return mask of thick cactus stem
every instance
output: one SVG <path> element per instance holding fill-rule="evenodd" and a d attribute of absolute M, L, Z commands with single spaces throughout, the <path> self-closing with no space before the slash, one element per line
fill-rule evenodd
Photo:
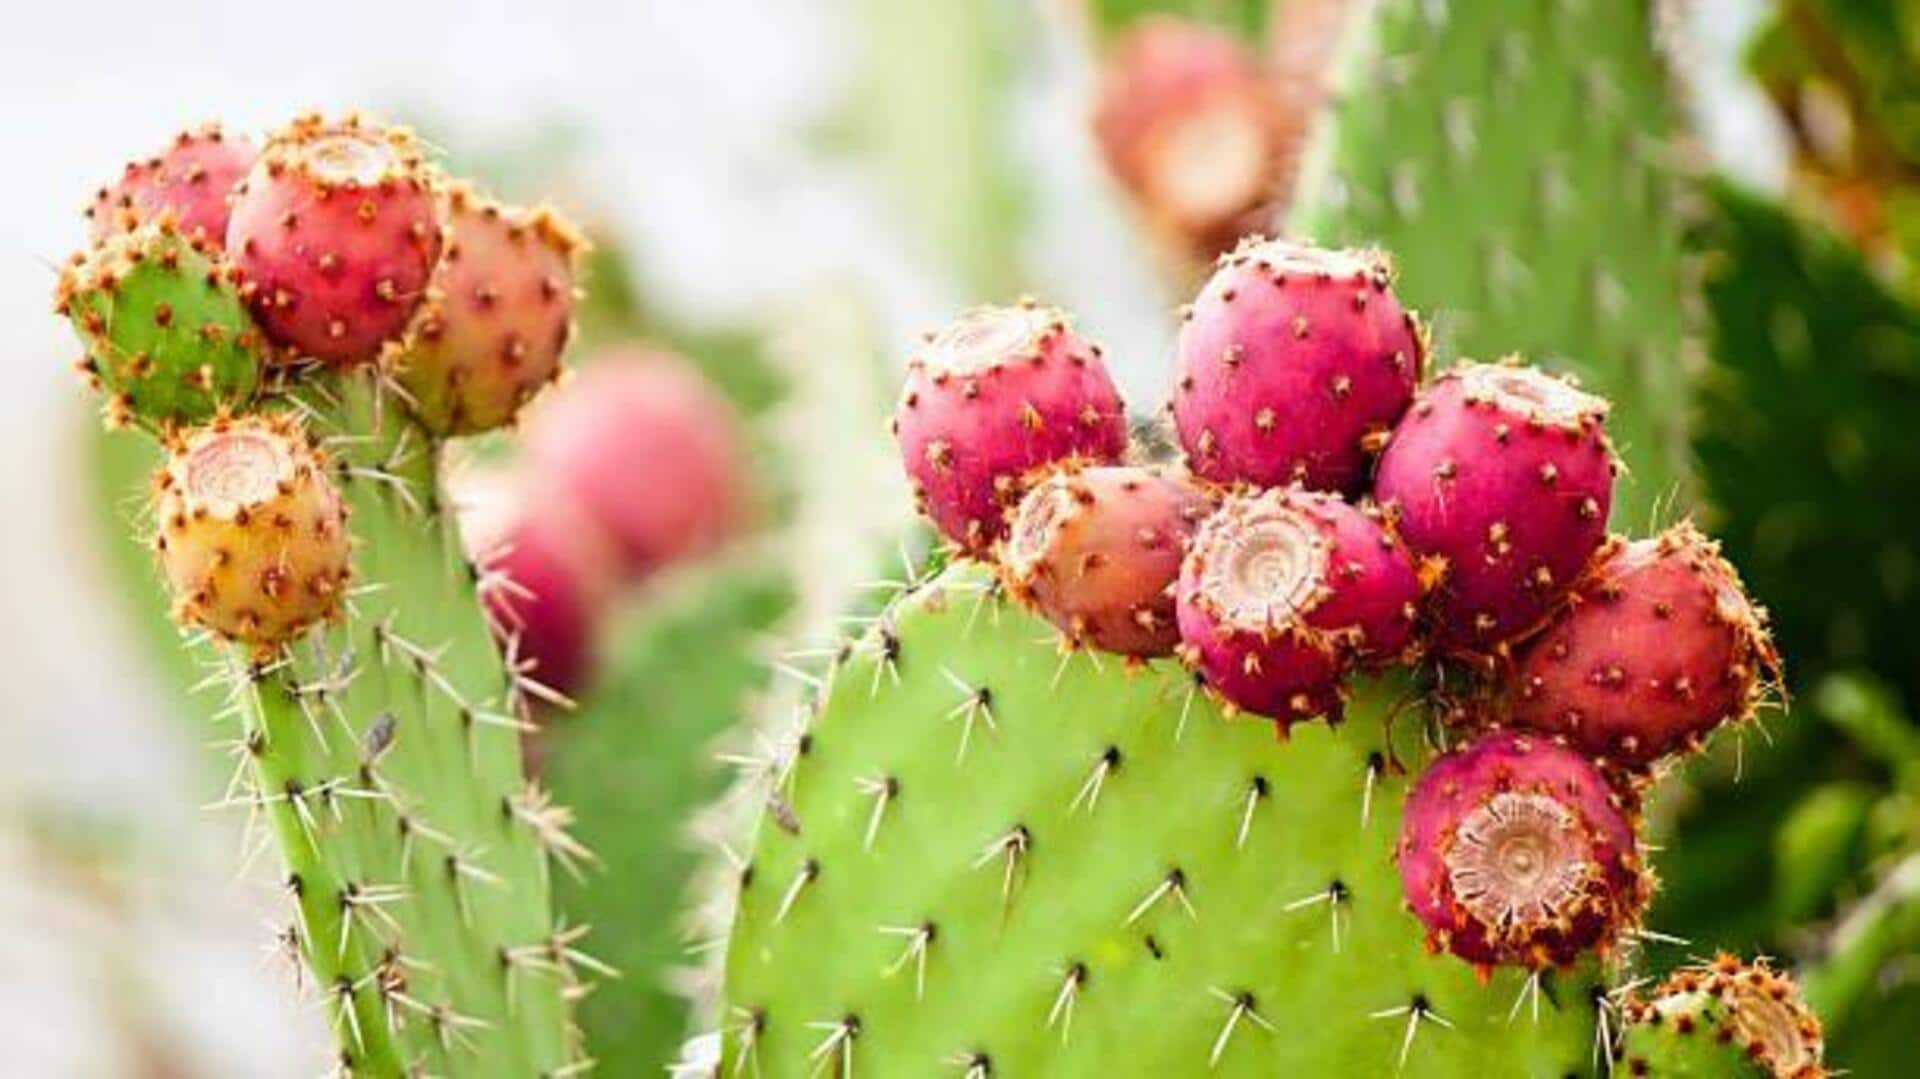
<path fill-rule="evenodd" d="M 1775 972 L 1764 960 L 1750 964 L 1723 954 L 1710 963 L 1678 970 L 1646 998 L 1630 1000 L 1622 1050 L 1626 1074 L 1664 1079 L 1822 1079 L 1829 1075 L 1822 1062 L 1823 1040 L 1820 1022 L 1804 1004 L 1797 984 L 1788 976 Z"/>
<path fill-rule="evenodd" d="M 100 189 L 86 210 L 91 243 L 101 244 L 117 233 L 130 231 L 147 223 L 169 218 L 185 236 L 217 247 L 225 243 L 232 191 L 253 165 L 258 152 L 249 139 L 224 132 L 218 124 L 212 124 L 179 133 L 165 150 L 149 158 L 128 163 L 117 181 Z"/>

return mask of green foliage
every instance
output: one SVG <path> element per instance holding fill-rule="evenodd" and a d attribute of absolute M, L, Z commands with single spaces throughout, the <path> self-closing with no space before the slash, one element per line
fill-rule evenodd
<path fill-rule="evenodd" d="M 1144 18 L 1161 15 L 1194 20 L 1224 27 L 1234 31 L 1250 42 L 1258 42 L 1266 28 L 1272 9 L 1294 0 L 1087 0 L 1088 14 L 1096 29 L 1103 34 L 1119 34 Z"/>

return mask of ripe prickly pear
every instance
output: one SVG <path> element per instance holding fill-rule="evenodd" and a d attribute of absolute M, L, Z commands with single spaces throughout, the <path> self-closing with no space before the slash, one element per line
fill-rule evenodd
<path fill-rule="evenodd" d="M 911 361 L 893 424 L 917 503 L 940 531 L 969 554 L 984 556 L 1007 531 L 1006 516 L 1038 468 L 1071 459 L 1113 463 L 1126 451 L 1127 433 L 1124 407 L 1097 348 L 1071 331 L 1060 310 L 1029 304 L 973 309 L 931 337 Z"/>
<path fill-rule="evenodd" d="M 1435 646 L 1445 654 L 1483 656 L 1505 652 L 1510 643 L 1540 627 L 1604 539 L 1616 465 L 1602 425 L 1609 404 L 1533 367 L 1463 362 L 1427 388 L 1395 428 L 1378 468 L 1373 495 L 1393 514 L 1408 547 L 1443 570 L 1431 602 Z"/>
<path fill-rule="evenodd" d="M 530 513 L 511 525 L 492 548 L 480 554 L 484 574 L 482 596 L 497 635 L 521 671 L 542 685 L 570 697 L 578 693 L 590 678 L 595 664 L 595 633 L 607 594 L 592 556 L 585 551 L 590 538 L 568 533 Z"/>
<path fill-rule="evenodd" d="M 258 152 L 249 139 L 226 134 L 217 123 L 179 133 L 164 151 L 151 157 L 127 163 L 119 179 L 98 191 L 86 211 L 91 242 L 96 244 L 143 224 L 169 217 L 184 236 L 217 246 L 225 242 L 229 217 L 230 198 L 236 185 L 253 165 Z"/>
<path fill-rule="evenodd" d="M 273 136 L 235 194 L 226 240 L 229 257 L 248 279 L 255 314 L 271 340 L 296 354 L 344 367 L 371 362 L 405 330 L 422 301 L 441 250 L 442 228 L 438 221 L 433 175 L 415 138 L 404 129 L 380 126 L 353 116 L 337 123 L 306 115 Z"/>
<path fill-rule="evenodd" d="M 1062 469 L 1029 491 L 1017 510 L 1002 555 L 1003 577 L 1011 593 L 1037 610 L 1064 633 L 1069 643 L 1141 658 L 1172 654 L 1179 640 L 1171 594 L 1189 536 L 1211 507 L 1209 496 L 1183 475 L 1137 465 Z"/>
<path fill-rule="evenodd" d="M 295 423 L 282 417 L 253 417 L 220 421 L 172 438 L 170 459 L 155 475 L 158 529 L 153 543 L 176 602 L 176 617 L 264 652 L 288 641 L 318 621 L 338 614 L 350 574 L 350 543 L 343 500 L 326 471 L 324 461 Z"/>
<path fill-rule="evenodd" d="M 1282 733 L 1294 722 L 1322 715 L 1338 720 L 1341 712 L 1341 679 L 1356 662 L 1394 661 L 1410 648 L 1419 593 L 1418 577 L 1409 554 L 1372 515 L 1333 496 L 1291 488 L 1232 495 L 1194 534 L 1177 588 L 1177 616 L 1184 656 L 1213 690 L 1235 706 L 1276 720 Z"/>
<path fill-rule="evenodd" d="M 1327 250 L 1285 242 L 1253 240 L 1226 256 L 1189 309 L 1180 332 L 1172 414 L 1191 468 L 1204 479 L 1269 486 L 1298 483 L 1314 489 L 1350 492 L 1363 483 L 1371 450 L 1409 407 L 1424 364 L 1426 344 L 1419 326 L 1393 295 L 1386 260 L 1377 253 Z"/>
<path fill-rule="evenodd" d="M 1681 968 L 1669 976 L 1647 999 L 1630 999 L 1626 1008 L 1628 1023 L 1620 1048 L 1627 1074 L 1654 1076 L 1727 1076 L 1739 1079 L 1823 1079 L 1829 1074 L 1823 1063 L 1824 1039 L 1820 1021 L 1803 1001 L 1798 985 L 1790 977 L 1774 971 L 1765 960 L 1747 963 L 1723 953 L 1710 962 Z"/>
<path fill-rule="evenodd" d="M 1574 605 L 1523 651 L 1514 677 L 1510 721 L 1520 727 L 1560 735 L 1589 755 L 1640 768 L 1662 756 L 1700 741 L 1719 725 L 1751 716 L 1769 675 L 1778 676 L 1779 658 L 1771 643 L 1764 613 L 1747 597 L 1736 570 L 1720 556 L 1718 545 L 1686 522 L 1648 540 L 1616 541 L 1601 553 L 1573 590 Z"/>
<path fill-rule="evenodd" d="M 525 445 L 531 467 L 563 497 L 570 498 L 612 542 L 627 573 L 636 575 L 712 551 L 744 525 L 752 510 L 746 441 L 731 403 L 686 362 L 671 354 L 638 350 L 622 351 L 588 362 L 579 376 L 547 397 L 528 416 Z"/>
<path fill-rule="evenodd" d="M 1640 917 L 1651 889 L 1636 852 L 1634 808 L 1583 755 L 1536 736 L 1497 732 L 1434 761 L 1407 796 L 1397 856 L 1406 900 L 1428 931 L 1429 944 L 1479 965 L 1515 964 L 1535 968 L 1573 964 L 1587 949 L 1607 947 Z"/>
<path fill-rule="evenodd" d="M 400 362 L 398 376 L 423 424 L 439 434 L 470 434 L 510 423 L 522 405 L 559 373 L 560 358 L 570 335 L 574 293 L 574 261 L 583 244 L 576 231 L 548 208 L 525 210 L 490 200 L 457 183 L 444 196 L 447 240 L 414 336 Z"/>

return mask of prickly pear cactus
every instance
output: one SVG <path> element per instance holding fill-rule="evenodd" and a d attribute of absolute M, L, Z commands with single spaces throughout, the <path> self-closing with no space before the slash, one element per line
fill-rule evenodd
<path fill-rule="evenodd" d="M 1751 965 L 1723 955 L 1712 962 L 1676 971 L 1645 1000 L 1632 1000 L 1627 1007 L 1630 1020 L 1623 1037 L 1623 1057 L 1629 1074 L 1659 1077 L 1733 1077 L 1756 1079 L 1821 1079 L 1828 1074 L 1821 1062 L 1823 1039 L 1820 1021 L 1803 1004 L 1798 987 L 1763 961 Z"/>

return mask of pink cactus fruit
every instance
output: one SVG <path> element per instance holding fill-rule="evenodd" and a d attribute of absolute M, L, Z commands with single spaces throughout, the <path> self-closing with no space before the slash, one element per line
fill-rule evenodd
<path fill-rule="evenodd" d="M 1412 401 L 1427 353 L 1423 331 L 1392 293 L 1386 259 L 1372 252 L 1329 250 L 1285 242 L 1250 239 L 1224 258 L 1188 310 L 1179 337 L 1172 416 L 1191 469 L 1206 480 L 1272 486 L 1298 483 L 1312 489 L 1352 492 L 1364 484 L 1369 458 Z"/>
<path fill-rule="evenodd" d="M 116 234 L 130 231 L 142 224 L 170 215 L 182 236 L 220 246 L 227 234 L 231 193 L 255 162 L 257 151 L 249 139 L 224 132 L 216 123 L 178 133 L 165 150 L 151 157 L 127 163 L 115 183 L 100 188 L 86 211 L 91 243 L 98 244 Z"/>
<path fill-rule="evenodd" d="M 1718 726 L 1750 717 L 1768 685 L 1779 683 L 1780 660 L 1770 638 L 1765 612 L 1749 599 L 1735 569 L 1720 556 L 1718 545 L 1684 521 L 1654 538 L 1613 543 L 1601 553 L 1573 591 L 1574 605 L 1521 653 L 1513 681 L 1509 721 L 1519 727 L 1559 735 L 1587 754 L 1638 769 L 1678 749 L 1697 745 Z"/>
<path fill-rule="evenodd" d="M 1065 634 L 1069 643 L 1141 658 L 1171 655 L 1179 641 L 1172 593 L 1189 536 L 1211 508 L 1210 496 L 1185 476 L 1155 468 L 1134 466 L 1068 467 L 1055 471 L 1026 494 L 1020 504 L 1002 553 L 1001 570 L 1009 592 L 1044 615 Z"/>
<path fill-rule="evenodd" d="M 1074 334 L 1060 310 L 1029 304 L 975 308 L 931 337 L 911 361 L 893 425 L 918 506 L 944 534 L 969 554 L 984 557 L 1006 533 L 1008 516 L 1035 469 L 1072 459 L 1103 463 L 1117 461 L 1125 451 L 1128 438 L 1124 408 L 1097 346 Z"/>
<path fill-rule="evenodd" d="M 1297 138 L 1303 126 L 1281 107 L 1250 49 L 1229 32 L 1188 20 L 1163 16 L 1143 19 L 1116 41 L 1104 62 L 1093 119 L 1094 134 L 1108 166 L 1151 223 L 1191 249 L 1209 254 L 1231 245 L 1241 232 L 1254 225 L 1259 210 L 1279 193 L 1279 171 L 1290 137 Z"/>
<path fill-rule="evenodd" d="M 1343 676 L 1356 665 L 1386 664 L 1404 658 L 1411 648 L 1420 585 L 1411 556 L 1374 516 L 1331 495 L 1293 488 L 1233 494 L 1196 531 L 1181 571 L 1175 599 L 1182 655 L 1231 706 L 1275 719 L 1282 735 L 1291 723 L 1321 715 L 1339 719 Z"/>
<path fill-rule="evenodd" d="M 1609 949 L 1623 930 L 1637 924 L 1652 890 L 1635 844 L 1636 807 L 1582 755 L 1539 736 L 1499 732 L 1434 760 L 1407 796 L 1397 854 L 1406 902 L 1427 929 L 1429 944 L 1483 968 L 1506 964 L 1537 969 L 1571 964 L 1589 949 Z"/>
<path fill-rule="evenodd" d="M 1504 654 L 1511 642 L 1541 627 L 1604 539 L 1616 465 L 1603 428 L 1608 402 L 1532 367 L 1464 362 L 1430 385 L 1396 427 L 1378 468 L 1373 496 L 1394 515 L 1403 538 L 1440 578 L 1431 596 L 1434 644 L 1440 652 L 1465 658 Z"/>
<path fill-rule="evenodd" d="M 510 423 L 524 403 L 557 376 L 572 326 L 575 261 L 584 244 L 578 233 L 549 208 L 525 210 L 490 200 L 462 184 L 451 184 L 443 198 L 446 244 L 413 336 L 398 365 L 398 379 L 413 401 L 415 414 L 434 432 L 445 435 L 472 434 Z"/>
<path fill-rule="evenodd" d="M 273 136 L 236 192 L 226 239 L 228 256 L 248 279 L 255 314 L 269 338 L 294 354 L 345 367 L 372 362 L 405 331 L 423 299 L 443 244 L 433 174 L 416 139 L 402 128 L 384 127 L 351 116 L 337 123 L 306 115 Z"/>
<path fill-rule="evenodd" d="M 637 575 L 710 552 L 746 526 L 752 510 L 748 443 L 732 404 L 685 360 L 671 354 L 625 347 L 589 360 L 578 375 L 543 397 L 528 413 L 524 446 L 533 473 L 558 494 L 573 499 L 592 523 L 610 538 L 628 575 Z"/>

